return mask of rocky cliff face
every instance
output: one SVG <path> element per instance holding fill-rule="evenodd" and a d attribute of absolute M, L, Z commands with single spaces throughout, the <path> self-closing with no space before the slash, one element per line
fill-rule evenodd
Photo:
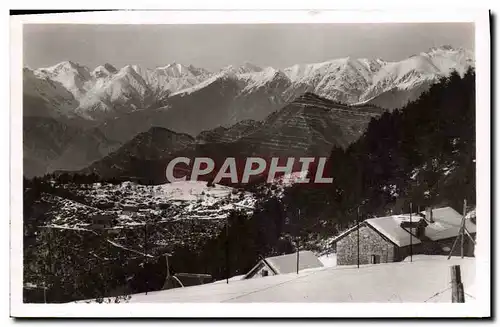
<path fill-rule="evenodd" d="M 235 157 L 239 165 L 244 165 L 246 158 L 251 156 L 264 158 L 277 157 L 283 158 L 294 157 L 328 157 L 333 147 L 345 147 L 361 135 L 371 118 L 378 117 L 383 110 L 379 108 L 367 106 L 349 106 L 336 103 L 307 92 L 280 110 L 272 114 L 261 123 L 253 121 L 243 121 L 228 128 L 222 127 L 200 133 L 196 139 L 161 128 L 156 128 L 140 134 L 114 153 L 90 166 L 85 172 L 93 172 L 106 178 L 117 177 L 124 177 L 142 180 L 148 183 L 166 183 L 165 170 L 169 161 L 176 157 L 208 157 L 214 160 L 218 167 L 229 157 Z M 173 134 L 175 138 L 168 136 Z"/>

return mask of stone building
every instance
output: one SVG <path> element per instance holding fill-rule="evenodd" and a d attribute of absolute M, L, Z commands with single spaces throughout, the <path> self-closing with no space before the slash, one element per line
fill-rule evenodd
<path fill-rule="evenodd" d="M 337 257 L 337 265 L 356 265 L 358 261 L 358 247 L 359 249 L 359 264 L 372 264 L 402 261 L 411 254 L 447 255 L 451 249 L 454 241 L 459 234 L 462 218 L 460 214 L 450 207 L 445 207 L 424 211 L 417 214 L 408 214 L 374 218 L 370 218 L 338 235 L 333 241 L 336 247 Z M 474 245 L 467 235 L 464 239 L 464 255 L 473 257 Z M 470 219 L 465 219 L 466 230 L 475 237 L 476 226 Z M 460 255 L 460 245 L 456 245 L 453 255 Z"/>

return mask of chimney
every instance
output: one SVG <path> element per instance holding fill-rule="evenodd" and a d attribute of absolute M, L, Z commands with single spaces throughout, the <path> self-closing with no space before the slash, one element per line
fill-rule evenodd
<path fill-rule="evenodd" d="M 426 210 L 426 217 L 429 222 L 430 223 L 434 223 L 433 215 L 432 210 L 432 208 L 431 207 L 427 207 Z"/>

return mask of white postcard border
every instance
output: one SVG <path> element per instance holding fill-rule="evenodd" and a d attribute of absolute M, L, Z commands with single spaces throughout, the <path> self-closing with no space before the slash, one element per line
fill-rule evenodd
<path fill-rule="evenodd" d="M 10 254 L 11 276 L 11 315 L 19 317 L 387 317 L 419 317 L 489 316 L 491 307 L 490 290 L 491 283 L 490 196 L 491 173 L 490 160 L 491 138 L 490 123 L 491 119 L 490 88 L 490 51 L 489 16 L 487 10 L 404 10 L 365 11 L 248 11 L 133 11 L 11 16 L 10 74 L 11 78 L 11 217 L 11 250 Z M 270 303 L 224 304 L 202 303 L 178 304 L 159 303 L 149 304 L 22 304 L 22 254 L 23 229 L 22 222 L 22 154 L 22 25 L 31 23 L 128 24 L 188 24 L 301 23 L 309 24 L 326 23 L 385 23 L 390 22 L 475 22 L 476 92 L 477 202 L 478 219 L 476 257 L 476 275 L 477 301 L 462 304 L 445 304 L 405 303 L 399 304 L 361 303 L 357 304 L 335 303 Z"/>

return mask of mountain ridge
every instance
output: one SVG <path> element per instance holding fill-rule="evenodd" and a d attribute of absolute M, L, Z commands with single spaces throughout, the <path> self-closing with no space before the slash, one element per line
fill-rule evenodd
<path fill-rule="evenodd" d="M 112 110 L 114 104 L 125 107 L 121 110 L 130 111 L 151 107 L 159 107 L 171 96 L 182 94 L 190 88 L 198 86 L 197 90 L 211 83 L 202 84 L 208 79 L 220 77 L 236 78 L 240 83 L 247 83 L 242 87 L 247 92 L 258 85 L 251 85 L 259 80 L 258 76 L 271 69 L 289 78 L 287 89 L 278 93 L 288 100 L 294 95 L 309 91 L 326 98 L 351 104 L 366 103 L 391 90 L 403 90 L 426 83 L 433 83 L 439 78 L 456 70 L 463 74 L 468 67 L 474 64 L 474 54 L 469 50 L 462 48 L 454 48 L 446 46 L 434 47 L 399 61 L 386 61 L 379 58 L 373 59 L 345 57 L 312 64 L 298 64 L 282 69 L 267 67 L 263 68 L 247 62 L 240 66 L 228 66 L 217 72 L 210 72 L 202 68 L 174 63 L 152 69 L 130 64 L 118 70 L 110 64 L 99 66 L 93 70 L 68 60 L 47 68 L 41 68 L 34 70 L 36 76 L 59 81 L 80 102 L 76 114 L 91 119 L 101 119 L 121 114 Z M 143 80 L 128 85 L 119 79 L 112 77 L 121 73 L 126 80 L 131 75 L 138 74 Z M 405 104 L 404 99 L 397 103 L 379 103 L 383 108 L 392 109 Z M 246 117 L 243 119 L 255 119 L 255 117 Z"/>
<path fill-rule="evenodd" d="M 95 173 L 105 179 L 120 178 L 135 180 L 148 184 L 166 183 L 165 169 L 169 161 L 176 157 L 208 157 L 215 161 L 216 167 L 229 157 L 234 157 L 239 165 L 248 157 L 254 156 L 264 158 L 277 157 L 281 159 L 291 157 L 327 157 L 333 147 L 346 147 L 360 136 L 371 119 L 380 115 L 383 110 L 375 107 L 355 107 L 339 104 L 311 93 L 305 93 L 269 116 L 262 122 L 247 120 L 241 121 L 229 127 L 219 127 L 212 130 L 201 132 L 195 139 L 189 135 L 158 127 L 151 128 L 147 131 L 139 134 L 115 152 L 85 168 L 82 173 Z M 164 142 L 167 138 L 162 133 L 169 135 L 179 135 L 183 141 L 174 145 Z M 205 178 L 211 179 L 211 175 Z"/>
<path fill-rule="evenodd" d="M 204 147 L 211 149 L 215 141 L 226 142 L 232 151 L 235 139 L 250 138 L 254 128 L 270 128 L 258 137 L 264 144 L 272 141 L 286 127 L 269 124 L 270 119 L 284 108 L 293 111 L 299 108 L 297 103 L 289 107 L 296 99 L 304 99 L 304 94 L 310 94 L 299 119 L 311 129 L 307 132 L 297 129 L 306 140 L 321 124 L 314 122 L 314 116 L 325 114 L 320 112 L 311 112 L 311 106 L 335 107 L 322 118 L 332 123 L 331 133 L 336 145 L 344 147 L 360 135 L 368 114 L 400 108 L 415 100 L 441 78 L 456 70 L 460 75 L 475 64 L 472 51 L 444 46 L 430 49 L 396 62 L 385 61 L 381 59 L 359 59 L 348 57 L 310 64 L 298 64 L 282 69 L 258 66 L 248 63 L 238 66 L 228 66 L 217 72 L 210 72 L 202 68 L 174 63 L 152 69 L 130 64 L 118 69 L 107 62 L 92 70 L 69 60 L 46 68 L 23 69 L 23 116 L 50 118 L 75 129 L 80 137 L 73 148 L 94 153 L 88 156 L 80 154 L 81 162 L 75 162 L 71 157 L 58 150 L 49 155 L 28 149 L 31 167 L 42 174 L 45 170 L 38 167 L 53 167 L 54 154 L 63 156 L 56 168 L 71 170 L 80 168 L 109 154 L 108 150 L 96 152 L 85 146 L 84 135 L 88 135 L 88 144 L 99 148 L 95 141 L 101 140 L 103 149 L 115 149 L 154 127 L 164 128 L 177 133 L 185 133 L 201 142 L 203 133 L 210 145 Z M 36 126 L 35 137 L 47 133 L 54 136 L 47 145 L 39 144 L 41 148 L 51 149 L 66 140 L 64 134 L 58 138 L 51 131 L 55 124 Z M 272 151 L 264 146 L 256 149 L 256 153 Z M 103 137 L 92 138 L 92 132 Z M 256 141 L 248 140 L 253 148 Z M 319 96 L 322 100 L 314 99 L 311 95 Z M 322 104 L 326 99 L 333 103 Z M 259 123 L 240 124 L 247 121 Z"/>

